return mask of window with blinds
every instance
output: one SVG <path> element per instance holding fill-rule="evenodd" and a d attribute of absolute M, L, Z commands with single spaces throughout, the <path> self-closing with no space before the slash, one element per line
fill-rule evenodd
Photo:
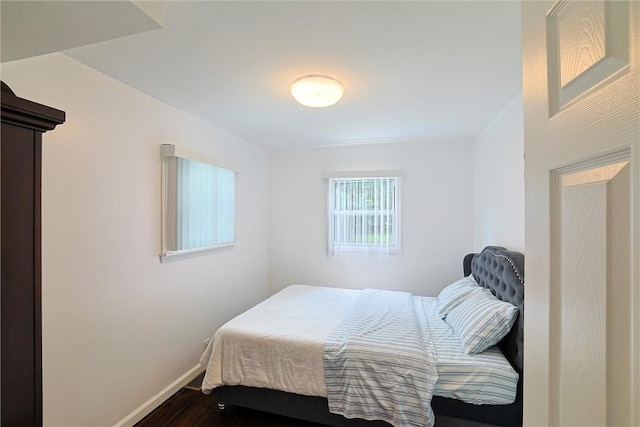
<path fill-rule="evenodd" d="M 363 177 L 328 177 L 328 249 L 331 254 L 338 254 L 342 252 L 371 252 L 381 254 L 386 254 L 400 251 L 400 217 L 399 213 L 400 191 L 400 176 L 367 176 Z"/>
<path fill-rule="evenodd" d="M 237 167 L 222 167 L 219 162 L 189 150 L 171 145 L 163 145 L 163 246 L 161 256 L 163 262 L 172 257 L 182 257 L 230 245 L 235 242 L 235 176 Z"/>

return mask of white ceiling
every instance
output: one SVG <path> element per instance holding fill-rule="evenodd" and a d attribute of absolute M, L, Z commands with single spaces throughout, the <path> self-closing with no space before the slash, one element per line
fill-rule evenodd
<path fill-rule="evenodd" d="M 424 1 L 420 2 L 240 1 L 183 1 L 166 1 L 163 28 L 63 51 L 67 55 L 158 99 L 257 145 L 269 149 L 340 144 L 468 139 L 477 134 L 521 89 L 520 5 L 514 1 Z M 334 107 L 315 109 L 298 105 L 289 94 L 289 84 L 298 77 L 310 73 L 330 74 L 340 80 L 346 89 L 343 99 Z"/>
<path fill-rule="evenodd" d="M 0 54 L 2 62 L 6 62 L 68 49 L 160 28 L 163 22 L 164 3 L 160 2 L 120 1 L 12 1 L 2 0 L 0 4 L 1 23 Z"/>

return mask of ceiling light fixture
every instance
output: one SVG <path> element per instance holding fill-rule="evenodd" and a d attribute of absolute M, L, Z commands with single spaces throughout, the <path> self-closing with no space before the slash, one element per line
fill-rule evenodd
<path fill-rule="evenodd" d="M 342 97 L 344 92 L 344 88 L 340 82 L 333 78 L 325 75 L 314 74 L 301 77 L 294 81 L 291 86 L 291 95 L 301 104 L 310 107 L 326 107 L 336 104 Z"/>

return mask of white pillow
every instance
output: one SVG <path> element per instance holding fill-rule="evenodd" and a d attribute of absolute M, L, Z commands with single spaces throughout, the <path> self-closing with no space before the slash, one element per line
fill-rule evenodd
<path fill-rule="evenodd" d="M 479 353 L 496 344 L 509 332 L 517 317 L 518 313 L 517 307 L 507 302 L 498 300 L 488 289 L 481 289 L 456 307 L 449 313 L 445 320 L 452 328 L 460 340 L 466 354 L 471 355 Z"/>
<path fill-rule="evenodd" d="M 482 289 L 475 280 L 471 274 L 445 287 L 438 296 L 438 312 L 441 318 L 445 318 L 449 313 L 453 309 L 468 298 L 475 292 L 481 291 Z"/>

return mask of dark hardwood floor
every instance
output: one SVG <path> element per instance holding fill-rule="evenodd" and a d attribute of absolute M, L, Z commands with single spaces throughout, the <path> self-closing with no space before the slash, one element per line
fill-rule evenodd
<path fill-rule="evenodd" d="M 265 413 L 248 409 L 230 406 L 223 410 L 219 409 L 217 404 L 211 395 L 204 395 L 197 387 L 187 386 L 176 393 L 159 407 L 134 426 L 137 427 L 250 427 L 323 427 L 318 424 L 300 421 L 280 416 Z"/>

